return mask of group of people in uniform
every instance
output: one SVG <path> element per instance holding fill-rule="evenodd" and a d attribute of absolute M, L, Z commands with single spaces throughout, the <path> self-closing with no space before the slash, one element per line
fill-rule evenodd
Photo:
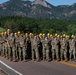
<path fill-rule="evenodd" d="M 64 34 L 60 36 L 61 35 L 55 34 L 53 35 L 49 33 L 47 34 L 43 34 L 41 33 L 37 35 L 35 35 L 31 33 L 27 34 L 29 33 L 20 33 L 19 31 L 16 33 L 12 33 L 11 34 L 10 29 L 9 29 L 5 32 L 0 33 L 0 56 L 4 57 L 9 60 L 12 61 L 16 62 L 19 61 L 26 61 L 24 62 L 28 61 L 28 59 L 35 61 L 35 60 L 39 62 L 39 61 L 43 60 L 44 61 L 52 61 L 54 60 L 61 61 L 65 60 L 63 61 L 75 61 L 76 63 L 76 39 L 74 35 L 71 35 L 69 38 L 69 36 Z"/>

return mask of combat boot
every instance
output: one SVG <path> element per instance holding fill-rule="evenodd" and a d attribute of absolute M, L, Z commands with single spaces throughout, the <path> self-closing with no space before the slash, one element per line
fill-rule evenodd
<path fill-rule="evenodd" d="M 45 60 L 49 62 L 51 60 L 49 58 L 45 58 L 47 59 Z"/>
<path fill-rule="evenodd" d="M 61 61 L 63 61 L 63 59 L 61 57 Z"/>
<path fill-rule="evenodd" d="M 48 59 L 51 61 L 52 61 L 52 58 Z"/>
<path fill-rule="evenodd" d="M 3 57 L 6 58 L 6 56 Z"/>
<path fill-rule="evenodd" d="M 59 60 L 61 59 L 57 59 L 57 62 L 61 61 Z"/>
<path fill-rule="evenodd" d="M 9 59 L 8 55 L 6 59 L 9 60 Z"/>
<path fill-rule="evenodd" d="M 74 61 L 76 62 L 76 58 Z"/>
<path fill-rule="evenodd" d="M 13 62 L 17 62 L 16 58 L 15 60 L 14 58 Z"/>
<path fill-rule="evenodd" d="M 10 58 L 10 61 L 12 61 L 12 58 Z"/>
<path fill-rule="evenodd" d="M 66 62 L 69 62 L 67 61 L 69 60 L 65 59 Z"/>
<path fill-rule="evenodd" d="M 21 57 L 19 60 L 22 61 Z"/>
<path fill-rule="evenodd" d="M 16 61 L 18 61 L 19 60 L 17 56 Z"/>
<path fill-rule="evenodd" d="M 69 60 L 72 61 L 71 57 Z"/>
<path fill-rule="evenodd" d="M 32 58 L 33 61 L 36 61 L 34 60 L 36 59 Z"/>
<path fill-rule="evenodd" d="M 27 62 L 27 60 L 25 59 L 22 61 Z"/>
<path fill-rule="evenodd" d="M 47 59 L 48 62 L 50 62 L 50 59 Z"/>
<path fill-rule="evenodd" d="M 38 62 L 39 62 L 39 59 L 35 60 Z"/>
<path fill-rule="evenodd" d="M 43 57 L 43 61 L 46 61 L 45 57 L 44 59 Z"/>
<path fill-rule="evenodd" d="M 52 61 L 55 61 L 55 59 L 52 59 Z"/>

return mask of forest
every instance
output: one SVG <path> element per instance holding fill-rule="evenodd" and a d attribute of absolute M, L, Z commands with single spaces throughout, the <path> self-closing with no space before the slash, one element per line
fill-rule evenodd
<path fill-rule="evenodd" d="M 0 17 L 0 28 L 2 28 L 4 30 L 8 29 L 8 28 L 12 31 L 10 32 L 15 32 L 20 31 L 22 33 L 31 33 L 29 32 L 36 34 L 43 33 L 47 34 L 46 33 L 56 34 L 54 33 L 60 34 L 60 35 L 65 33 L 66 34 L 71 35 L 72 34 L 76 35 L 76 21 L 74 20 L 66 20 L 52 19 L 41 19 L 37 18 L 39 19 L 35 18 L 30 18 L 19 16 L 7 16 L 5 17 Z"/>

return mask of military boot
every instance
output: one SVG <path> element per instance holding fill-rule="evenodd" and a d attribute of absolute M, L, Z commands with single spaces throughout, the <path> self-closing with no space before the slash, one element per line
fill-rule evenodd
<path fill-rule="evenodd" d="M 27 60 L 25 59 L 22 61 L 27 62 Z"/>
<path fill-rule="evenodd" d="M 44 59 L 43 57 L 43 61 L 46 61 L 45 57 Z"/>
<path fill-rule="evenodd" d="M 61 61 L 63 61 L 63 58 L 61 58 Z"/>
<path fill-rule="evenodd" d="M 9 60 L 9 57 L 7 55 L 6 59 Z"/>
<path fill-rule="evenodd" d="M 23 59 L 19 58 L 20 61 L 23 61 L 21 60 Z"/>
<path fill-rule="evenodd" d="M 50 62 L 50 59 L 47 59 L 48 62 Z"/>
<path fill-rule="evenodd" d="M 61 59 L 57 59 L 57 62 L 61 61 L 59 60 Z"/>
<path fill-rule="evenodd" d="M 8 59 L 11 61 L 12 61 L 12 58 Z"/>
<path fill-rule="evenodd" d="M 68 62 L 68 59 L 65 59 L 66 62 Z"/>
<path fill-rule="evenodd" d="M 74 61 L 76 62 L 76 58 Z"/>
<path fill-rule="evenodd" d="M 35 60 L 38 62 L 41 60 L 37 59 Z"/>
<path fill-rule="evenodd" d="M 15 60 L 14 58 L 13 62 L 17 62 L 16 58 Z"/>

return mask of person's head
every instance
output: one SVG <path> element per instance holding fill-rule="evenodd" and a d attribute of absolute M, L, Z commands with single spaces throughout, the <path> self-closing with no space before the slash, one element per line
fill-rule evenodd
<path fill-rule="evenodd" d="M 10 33 L 10 36 L 13 36 L 13 33 Z"/>
<path fill-rule="evenodd" d="M 72 41 L 74 41 L 74 38 L 71 38 Z"/>
<path fill-rule="evenodd" d="M 35 35 L 34 38 L 35 39 L 38 37 Z"/>
<path fill-rule="evenodd" d="M 65 37 L 62 37 L 62 40 L 65 40 Z"/>

